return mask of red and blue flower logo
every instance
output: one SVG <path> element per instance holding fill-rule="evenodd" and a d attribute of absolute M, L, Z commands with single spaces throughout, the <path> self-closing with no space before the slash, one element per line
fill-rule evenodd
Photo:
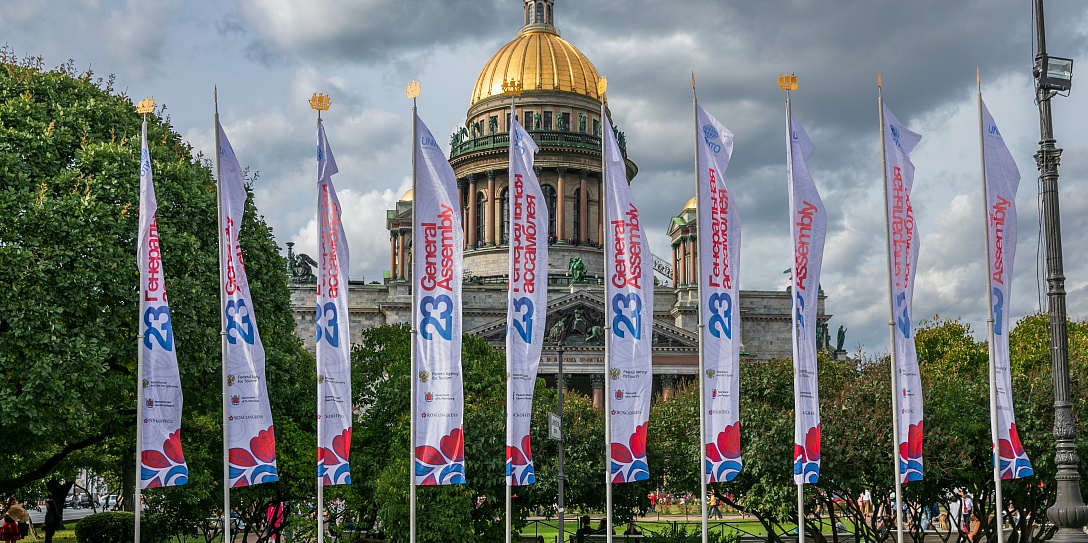
<path fill-rule="evenodd" d="M 251 439 L 249 448 L 231 448 L 228 455 L 229 459 L 229 473 L 232 488 L 242 487 L 257 484 L 272 482 L 279 480 L 276 461 L 274 427 L 270 425 L 268 429 L 259 431 L 257 435 Z"/>
<path fill-rule="evenodd" d="M 163 443 L 162 450 L 143 450 L 141 456 L 141 480 L 148 481 L 143 488 L 156 488 L 181 485 L 188 483 L 188 470 L 181 447 L 180 429 L 169 435 L 167 440 Z"/>
<path fill-rule="evenodd" d="M 352 428 L 347 428 L 339 436 L 335 436 L 332 441 L 332 448 L 318 447 L 317 452 L 317 475 L 322 481 L 323 486 L 346 484 L 351 484 L 348 459 L 350 451 Z"/>
<path fill-rule="evenodd" d="M 908 482 L 921 481 L 923 477 L 922 444 L 923 426 L 923 421 L 919 421 L 916 425 L 910 425 L 908 429 L 908 441 L 900 443 L 900 473 L 902 477 L 902 482 Z"/>
<path fill-rule="evenodd" d="M 417 446 L 415 454 L 416 458 L 415 467 L 416 478 L 420 485 L 427 486 L 453 484 L 462 484 L 466 482 L 464 474 L 464 440 L 462 428 L 458 427 L 452 430 L 450 434 L 441 438 L 439 443 L 440 449 L 429 445 Z"/>
<path fill-rule="evenodd" d="M 640 481 L 649 479 L 648 465 L 646 461 L 646 446 L 648 421 L 636 427 L 629 439 L 629 445 L 618 443 L 611 443 L 611 471 L 613 478 L 613 483 L 622 483 Z"/>
<path fill-rule="evenodd" d="M 519 486 L 532 484 L 536 482 L 535 475 L 535 471 L 532 462 L 532 457 L 530 443 L 530 437 L 527 435 L 522 438 L 521 448 L 508 446 L 506 449 L 506 473 L 510 486 Z"/>
<path fill-rule="evenodd" d="M 805 436 L 805 444 L 794 443 L 794 481 L 806 484 L 814 484 L 818 482 L 820 471 L 821 424 L 809 429 Z"/>
<path fill-rule="evenodd" d="M 1021 443 L 1015 423 L 1011 424 L 1009 430 L 1009 439 L 999 439 L 999 449 L 1000 471 L 1002 480 L 1006 480 L 1032 476 L 1034 472 L 1029 459 Z"/>
<path fill-rule="evenodd" d="M 705 445 L 705 469 L 710 483 L 731 481 L 742 470 L 740 447 L 739 421 L 728 426 L 718 434 L 716 441 Z"/>

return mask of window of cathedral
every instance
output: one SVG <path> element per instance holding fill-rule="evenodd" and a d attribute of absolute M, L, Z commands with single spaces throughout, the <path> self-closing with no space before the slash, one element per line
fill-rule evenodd
<path fill-rule="evenodd" d="M 505 188 L 501 191 L 500 202 L 500 228 L 501 232 L 500 241 L 501 239 L 500 245 L 508 245 L 509 241 L 509 203 L 509 188 Z"/>
<path fill-rule="evenodd" d="M 548 209 L 549 217 L 549 239 L 554 239 L 556 236 L 556 204 L 557 200 L 555 188 L 549 184 L 542 184 L 541 189 Z"/>
<path fill-rule="evenodd" d="M 551 111 L 544 110 L 543 115 L 543 124 L 544 122 L 543 130 L 549 131 L 552 130 L 552 125 L 553 115 Z"/>
<path fill-rule="evenodd" d="M 481 191 L 476 194 L 476 223 L 475 227 L 476 233 L 477 245 L 481 247 L 484 239 L 485 241 L 486 224 L 486 217 L 487 199 L 485 193 Z"/>
<path fill-rule="evenodd" d="M 581 239 L 582 218 L 581 215 L 581 189 L 575 189 L 574 193 L 573 220 L 572 239 L 577 240 Z"/>
<path fill-rule="evenodd" d="M 544 7 L 542 3 L 538 3 L 536 6 L 536 14 L 535 23 L 544 23 Z"/>
<path fill-rule="evenodd" d="M 565 112 L 560 114 L 561 120 L 561 125 L 558 129 L 565 131 L 570 131 L 571 124 L 570 123 L 570 112 Z"/>

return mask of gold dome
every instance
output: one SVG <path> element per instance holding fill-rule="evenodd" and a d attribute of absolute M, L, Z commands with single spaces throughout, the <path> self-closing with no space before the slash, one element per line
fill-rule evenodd
<path fill-rule="evenodd" d="M 524 28 L 518 37 L 501 48 L 484 67 L 475 84 L 470 106 L 490 96 L 503 96 L 502 85 L 508 78 L 520 82 L 524 91 L 544 90 L 573 92 L 599 100 L 597 85 L 600 75 L 590 61 L 574 46 L 560 37 L 550 26 L 531 25 Z"/>
<path fill-rule="evenodd" d="M 683 211 L 694 210 L 697 208 L 697 199 L 696 197 L 692 197 L 685 205 Z"/>
<path fill-rule="evenodd" d="M 414 193 L 414 189 L 409 189 L 408 191 L 404 193 L 404 194 L 399 201 L 406 202 L 408 202 L 413 201 Z"/>

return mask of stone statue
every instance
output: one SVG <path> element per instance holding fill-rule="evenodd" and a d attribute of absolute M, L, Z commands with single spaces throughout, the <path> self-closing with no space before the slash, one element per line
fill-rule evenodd
<path fill-rule="evenodd" d="M 538 113 L 534 113 L 533 116 L 534 116 L 533 121 L 533 129 L 536 130 L 540 130 L 541 128 L 541 115 Z"/>
<path fill-rule="evenodd" d="M 564 338 L 565 328 L 565 320 L 562 318 L 558 318 L 554 323 L 548 332 L 547 339 L 554 342 L 559 342 Z"/>
<path fill-rule="evenodd" d="M 576 257 L 570 257 L 568 265 L 568 273 L 573 277 L 573 282 L 578 283 L 586 282 L 585 281 L 587 273 L 587 268 L 580 258 Z"/>
<path fill-rule="evenodd" d="M 491 116 L 489 119 L 489 133 L 495 133 L 498 128 L 498 118 L 495 116 Z"/>
<path fill-rule="evenodd" d="M 585 133 L 586 131 L 586 127 L 587 117 L 583 114 L 579 114 L 579 132 L 581 133 Z"/>
<path fill-rule="evenodd" d="M 563 126 L 563 122 L 562 115 L 557 112 L 554 116 L 555 123 L 554 123 L 557 130 L 566 130 L 566 127 Z"/>
<path fill-rule="evenodd" d="M 582 313 L 580 309 L 575 309 L 573 315 L 572 331 L 581 332 L 584 336 L 588 336 L 589 332 L 589 325 L 588 321 Z"/>
<path fill-rule="evenodd" d="M 816 343 L 817 349 L 823 348 L 826 335 L 825 325 L 822 324 L 817 326 L 816 335 Z"/>
<path fill-rule="evenodd" d="M 310 256 L 301 253 L 294 255 L 293 260 L 290 264 L 291 282 L 296 283 L 311 283 L 316 282 L 316 277 L 313 272 L 313 267 L 319 265 Z"/>
<path fill-rule="evenodd" d="M 846 327 L 840 325 L 837 332 L 837 336 L 836 351 L 842 351 L 845 340 Z"/>
<path fill-rule="evenodd" d="M 604 332 L 604 328 L 601 326 L 591 326 L 589 332 L 585 338 L 585 343 L 589 344 L 594 343 L 603 342 Z"/>

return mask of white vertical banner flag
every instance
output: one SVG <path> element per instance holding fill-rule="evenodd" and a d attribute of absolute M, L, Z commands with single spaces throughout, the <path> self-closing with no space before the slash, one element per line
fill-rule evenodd
<path fill-rule="evenodd" d="M 605 118 L 603 130 L 604 173 L 606 201 L 604 234 L 606 294 L 606 321 L 610 326 L 608 370 L 611 412 L 605 415 L 611 417 L 610 448 L 612 483 L 624 483 L 650 479 L 646 455 L 646 443 L 652 384 L 653 267 L 646 235 L 641 226 L 638 209 L 633 203 L 626 175 L 625 163 L 618 147 L 610 120 Z"/>
<path fill-rule="evenodd" d="M 331 178 L 338 170 L 322 124 L 319 119 L 317 152 L 318 174 L 318 197 L 319 255 L 316 304 L 316 354 L 318 389 L 317 408 L 318 425 L 317 472 L 322 485 L 350 484 L 349 459 L 352 428 L 349 315 L 348 306 L 349 250 L 344 228 L 341 221 L 341 208 Z"/>
<path fill-rule="evenodd" d="M 279 480 L 276 461 L 274 429 L 266 385 L 265 355 L 259 334 L 247 277 L 243 261 L 239 235 L 247 196 L 242 169 L 221 125 L 216 125 L 219 132 L 220 198 L 220 223 L 223 229 L 219 232 L 220 260 L 223 264 L 221 289 L 225 326 L 227 367 L 229 475 L 232 489 Z"/>
<path fill-rule="evenodd" d="M 536 480 L 529 435 L 534 388 L 543 344 L 547 314 L 548 210 L 533 165 L 538 146 L 520 124 L 511 116 L 509 160 L 509 209 L 510 255 L 506 346 L 507 362 L 507 422 L 506 473 L 508 486 L 533 484 Z"/>
<path fill-rule="evenodd" d="M 891 257 L 891 288 L 895 361 L 895 379 L 899 413 L 896 435 L 899 446 L 899 475 L 902 482 L 920 481 L 923 473 L 922 446 L 923 424 L 923 407 L 921 383 L 914 337 L 912 308 L 919 239 L 910 198 L 915 169 L 910 160 L 910 153 L 922 137 L 908 129 L 883 105 L 886 167 L 885 178 L 886 182 L 889 253 Z"/>
<path fill-rule="evenodd" d="M 820 472 L 821 429 L 819 405 L 817 348 L 816 339 L 820 276 L 826 231 L 827 218 L 822 200 L 807 167 L 806 158 L 814 151 L 814 146 L 799 122 L 788 115 L 790 125 L 787 135 L 787 168 L 789 191 L 790 234 L 793 259 L 791 283 L 792 301 L 792 325 L 795 407 L 795 436 L 793 473 L 795 485 L 818 483 Z"/>
<path fill-rule="evenodd" d="M 986 180 L 986 208 L 988 217 L 989 271 L 989 285 L 992 303 L 991 314 L 994 319 L 994 334 L 993 351 L 996 382 L 991 384 L 994 388 L 997 410 L 998 449 L 1001 479 L 1015 479 L 1033 475 L 1034 471 L 1017 433 L 1012 400 L 1009 348 L 1009 311 L 1016 245 L 1017 221 L 1015 200 L 1020 178 L 1018 169 L 986 105 L 982 101 L 983 143 Z"/>
<path fill-rule="evenodd" d="M 465 484 L 464 457 L 462 368 L 461 364 L 463 243 L 456 177 L 441 149 L 424 123 L 416 116 L 416 153 L 420 160 L 417 166 L 412 250 L 413 312 L 417 332 L 414 338 L 417 357 L 417 394 L 414 400 L 416 417 L 415 481 L 417 485 Z"/>
<path fill-rule="evenodd" d="M 704 462 L 704 477 L 707 483 L 731 481 L 741 470 L 739 411 L 739 360 L 740 352 L 739 267 L 741 224 L 736 205 L 725 183 L 724 177 L 733 149 L 733 134 L 700 106 L 697 106 L 698 203 L 698 224 L 707 225 L 698 238 L 700 261 L 699 300 L 701 324 L 703 328 L 703 396 L 705 431 L 703 438 Z"/>
<path fill-rule="evenodd" d="M 182 450 L 180 435 L 183 400 L 170 313 L 168 304 L 156 216 L 157 202 L 152 176 L 145 121 L 143 127 L 141 141 L 139 223 L 137 261 L 140 277 L 140 328 L 143 339 L 138 348 L 142 351 L 143 379 L 138 385 L 143 388 L 143 403 L 140 407 L 142 430 L 140 488 L 152 488 L 181 485 L 188 482 L 188 469 Z"/>

